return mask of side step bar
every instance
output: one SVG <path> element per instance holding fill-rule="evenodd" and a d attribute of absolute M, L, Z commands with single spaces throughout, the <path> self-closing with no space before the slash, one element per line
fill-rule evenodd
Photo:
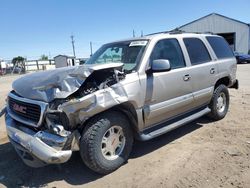
<path fill-rule="evenodd" d="M 144 141 L 149 140 L 156 137 L 166 133 L 175 129 L 181 126 L 197 119 L 210 112 L 211 111 L 207 106 L 206 108 L 198 112 L 184 118 L 176 121 L 170 124 L 167 124 L 161 128 L 155 130 L 146 134 L 142 132 L 143 133 L 139 133 L 139 138 L 137 139 Z"/>

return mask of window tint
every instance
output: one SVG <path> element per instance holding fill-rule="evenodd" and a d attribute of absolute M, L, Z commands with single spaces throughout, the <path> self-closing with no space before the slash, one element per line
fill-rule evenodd
<path fill-rule="evenodd" d="M 196 38 L 185 38 L 183 39 L 189 55 L 190 59 L 192 65 L 195 65 L 205 63 L 210 61 L 211 59 L 209 54 L 204 44 L 200 39 Z"/>
<path fill-rule="evenodd" d="M 224 38 L 220 37 L 219 37 L 210 36 L 206 37 L 208 41 L 216 55 L 218 59 L 229 58 L 234 57 L 233 53 L 227 42 L 226 42 Z"/>
<path fill-rule="evenodd" d="M 171 65 L 171 69 L 182 68 L 180 67 L 185 67 L 185 62 L 183 56 L 182 51 L 177 40 L 175 39 L 165 39 L 158 42 L 157 43 L 154 48 L 150 58 L 151 62 L 154 60 L 160 59 L 164 59 L 169 60 L 169 61 Z"/>

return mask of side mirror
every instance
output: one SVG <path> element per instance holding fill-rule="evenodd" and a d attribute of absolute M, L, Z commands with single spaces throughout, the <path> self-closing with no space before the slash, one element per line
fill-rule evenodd
<path fill-rule="evenodd" d="M 151 68 L 152 72 L 163 72 L 171 70 L 171 66 L 169 60 L 161 59 L 157 59 L 159 60 L 153 60 L 152 65 L 151 63 Z"/>

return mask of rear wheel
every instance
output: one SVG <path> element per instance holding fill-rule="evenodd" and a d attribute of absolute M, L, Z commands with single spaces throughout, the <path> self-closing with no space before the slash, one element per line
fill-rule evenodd
<path fill-rule="evenodd" d="M 229 105 L 229 94 L 228 89 L 225 85 L 221 84 L 215 90 L 213 94 L 213 96 L 209 105 L 209 106 L 211 110 L 209 116 L 210 117 L 215 120 L 219 120 L 224 118 L 228 111 Z"/>
<path fill-rule="evenodd" d="M 122 114 L 118 112 L 114 111 L 110 111 L 99 115 L 95 117 L 87 124 L 82 136 L 80 144 L 80 153 L 82 158 L 84 162 L 89 168 L 98 173 L 103 174 L 107 174 L 115 170 L 120 167 L 123 163 L 127 161 L 132 148 L 133 142 L 133 135 L 128 121 L 126 117 Z"/>

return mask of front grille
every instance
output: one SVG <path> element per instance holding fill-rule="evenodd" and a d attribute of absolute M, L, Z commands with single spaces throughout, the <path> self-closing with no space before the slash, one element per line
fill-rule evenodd
<path fill-rule="evenodd" d="M 39 105 L 35 104 L 33 104 L 25 102 L 18 100 L 15 99 L 9 96 L 8 101 L 10 110 L 15 114 L 15 115 L 28 120 L 30 121 L 30 120 L 36 124 L 38 124 L 39 120 L 40 120 L 41 112 L 41 107 Z"/>

